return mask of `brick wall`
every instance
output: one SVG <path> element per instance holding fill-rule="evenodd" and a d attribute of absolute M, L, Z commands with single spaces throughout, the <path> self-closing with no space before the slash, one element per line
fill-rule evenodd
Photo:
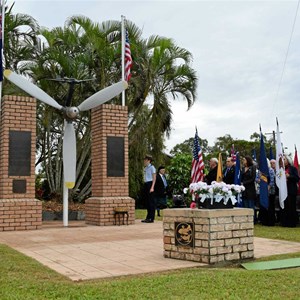
<path fill-rule="evenodd" d="M 1 143 L 0 150 L 0 199 L 31 198 L 35 198 L 35 162 L 36 140 L 36 102 L 35 98 L 14 96 L 4 96 L 2 100 L 0 139 Z M 9 131 L 22 131 L 31 132 L 31 165 L 30 176 L 9 176 Z M 26 194 L 22 193 L 13 193 L 13 180 L 26 180 Z"/>
<path fill-rule="evenodd" d="M 125 106 L 104 104 L 92 110 L 92 119 L 91 123 L 92 133 L 92 196 L 96 197 L 129 196 L 128 164 L 128 124 L 127 107 Z M 125 151 L 124 155 L 125 175 L 124 177 L 107 177 L 107 137 L 124 137 L 124 147 Z"/>
<path fill-rule="evenodd" d="M 109 226 L 115 224 L 115 216 L 114 207 L 122 207 L 127 209 L 129 214 L 129 219 L 128 224 L 134 224 L 135 218 L 135 200 L 129 197 L 128 157 L 128 114 L 126 106 L 104 104 L 92 110 L 91 133 L 92 131 L 92 197 L 85 201 L 85 219 L 86 223 L 101 226 Z M 119 137 L 124 139 L 124 176 L 108 176 L 107 159 L 107 137 Z"/>
<path fill-rule="evenodd" d="M 85 222 L 88 224 L 102 226 L 108 226 L 115 225 L 115 216 L 114 207 L 122 207 L 127 209 L 129 217 L 128 220 L 128 224 L 134 224 L 135 220 L 135 202 L 133 198 L 127 197 L 105 197 L 101 198 L 93 197 L 86 200 Z"/>
<path fill-rule="evenodd" d="M 0 200 L 0 231 L 27 230 L 37 229 L 41 228 L 42 222 L 42 202 L 35 199 L 35 162 L 36 140 L 36 100 L 30 97 L 8 96 L 2 98 L 0 137 Z M 28 176 L 9 176 L 9 135 L 10 131 L 22 131 L 31 133 L 31 143 L 29 146 L 31 155 Z M 24 182 L 25 192 L 17 192 L 13 190 L 13 182 Z"/>
<path fill-rule="evenodd" d="M 211 264 L 228 261 L 236 261 L 244 259 L 253 258 L 254 254 L 253 237 L 253 231 L 254 227 L 253 220 L 253 210 L 249 209 L 166 209 L 164 212 L 163 226 L 164 230 L 164 257 L 202 262 Z M 194 224 L 194 247 L 181 246 L 175 245 L 175 222 L 185 222 Z"/>
<path fill-rule="evenodd" d="M 0 231 L 30 230 L 40 229 L 42 224 L 42 202 L 34 199 L 0 199 Z"/>

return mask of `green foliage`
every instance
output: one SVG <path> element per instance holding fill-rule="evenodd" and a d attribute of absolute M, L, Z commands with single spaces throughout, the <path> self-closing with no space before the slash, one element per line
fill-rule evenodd
<path fill-rule="evenodd" d="M 194 136 L 183 142 L 174 146 L 171 150 L 170 153 L 171 155 L 175 155 L 179 153 L 190 154 L 193 152 L 194 138 Z M 203 139 L 199 138 L 199 143 L 203 153 L 206 153 L 208 149 L 208 141 L 205 139 Z"/>
<path fill-rule="evenodd" d="M 183 193 L 183 189 L 189 186 L 190 182 L 191 174 L 192 154 L 183 154 L 177 153 L 172 159 L 167 169 L 168 171 L 168 180 L 171 190 L 173 194 L 181 194 Z"/>

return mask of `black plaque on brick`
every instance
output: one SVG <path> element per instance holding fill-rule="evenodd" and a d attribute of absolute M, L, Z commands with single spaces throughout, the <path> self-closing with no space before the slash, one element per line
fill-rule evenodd
<path fill-rule="evenodd" d="M 195 237 L 194 228 L 194 223 L 190 222 L 175 222 L 175 245 L 178 246 L 194 247 L 194 235 Z"/>
<path fill-rule="evenodd" d="M 27 131 L 10 131 L 9 134 L 9 169 L 8 167 L 9 176 L 30 176 L 31 166 L 31 132 Z"/>
<path fill-rule="evenodd" d="M 13 193 L 26 193 L 26 180 L 13 180 Z"/>
<path fill-rule="evenodd" d="M 125 176 L 124 155 L 124 137 L 107 137 L 107 176 L 110 177 L 123 177 Z"/>

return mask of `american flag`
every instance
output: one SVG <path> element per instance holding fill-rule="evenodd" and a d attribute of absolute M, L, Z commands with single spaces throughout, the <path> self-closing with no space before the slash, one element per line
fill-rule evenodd
<path fill-rule="evenodd" d="M 194 141 L 193 154 L 192 166 L 191 177 L 191 183 L 200 182 L 198 181 L 203 181 L 203 176 L 204 164 L 202 155 L 202 151 L 199 144 L 199 139 L 197 131 L 197 128 L 196 130 Z"/>
<path fill-rule="evenodd" d="M 131 75 L 132 60 L 131 53 L 129 39 L 128 35 L 128 31 L 126 29 L 125 40 L 125 79 L 128 83 L 129 79 L 130 81 Z"/>

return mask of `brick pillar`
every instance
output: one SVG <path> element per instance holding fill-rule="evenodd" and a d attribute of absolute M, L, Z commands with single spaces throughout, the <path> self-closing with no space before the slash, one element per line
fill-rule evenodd
<path fill-rule="evenodd" d="M 127 208 L 129 215 L 129 224 L 134 224 L 135 216 L 134 210 L 135 206 L 134 199 L 129 197 L 128 157 L 128 114 L 126 106 L 104 104 L 92 110 L 91 124 L 92 140 L 92 197 L 86 200 L 86 215 L 85 219 L 88 224 L 98 225 L 102 226 L 114 224 L 115 208 L 120 207 Z"/>
<path fill-rule="evenodd" d="M 0 138 L 1 142 L 0 149 L 0 231 L 11 230 L 20 230 L 37 229 L 41 227 L 42 221 L 42 206 L 41 202 L 35 199 L 35 162 L 36 140 L 36 103 L 35 99 L 29 97 L 9 96 L 4 96 L 2 99 Z"/>

